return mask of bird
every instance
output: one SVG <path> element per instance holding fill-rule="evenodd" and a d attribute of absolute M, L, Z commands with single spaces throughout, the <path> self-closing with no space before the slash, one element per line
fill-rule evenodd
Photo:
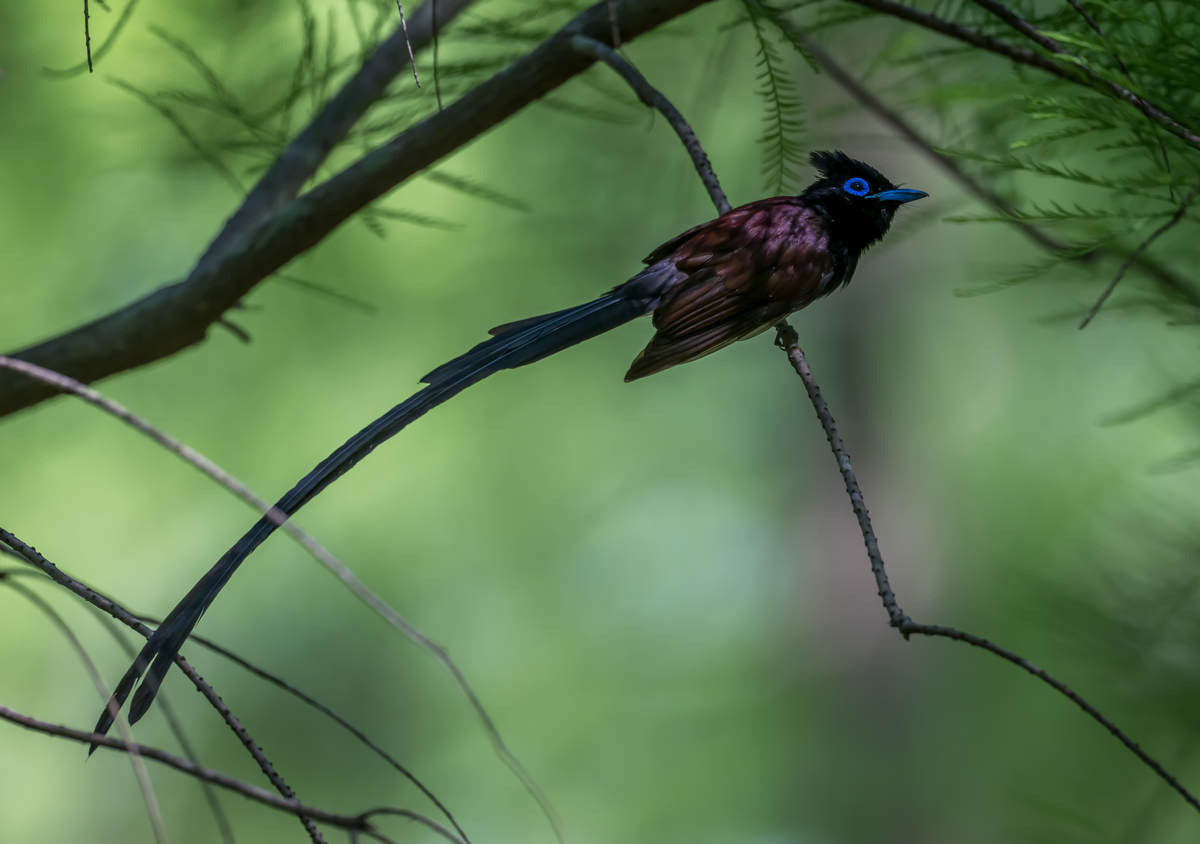
<path fill-rule="evenodd" d="M 306 475 L 274 505 L 287 518 L 404 426 L 473 384 L 501 370 L 527 365 L 649 313 L 655 333 L 624 375 L 627 383 L 705 356 L 733 342 L 756 335 L 851 281 L 862 252 L 885 236 L 900 205 L 928 196 L 923 191 L 895 186 L 876 169 L 839 151 L 814 151 L 809 156 L 818 178 L 798 195 L 765 198 L 734 208 L 663 243 L 645 258 L 643 270 L 591 302 L 494 327 L 490 338 L 425 375 L 424 387 L 355 434 Z M 263 517 L 209 569 L 157 627 L 116 687 L 93 732 L 104 735 L 137 683 L 127 718 L 133 724 L 146 713 L 181 648 L 198 621 L 245 558 L 277 528 L 277 518 Z"/>

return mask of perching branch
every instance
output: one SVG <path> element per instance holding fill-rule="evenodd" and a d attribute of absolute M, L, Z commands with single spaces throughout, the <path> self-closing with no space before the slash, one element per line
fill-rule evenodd
<path fill-rule="evenodd" d="M 585 70 L 593 61 L 570 46 L 575 34 L 603 42 L 611 36 L 609 4 L 603 1 L 581 13 L 534 50 L 442 110 L 415 124 L 338 174 L 299 197 L 290 199 L 373 99 L 340 92 L 254 188 L 184 281 L 173 283 L 70 332 L 10 354 L 86 383 L 163 358 L 203 340 L 210 326 L 268 276 L 320 242 L 347 219 L 412 176 L 451 153 Z M 709 0 L 621 0 L 615 5 L 625 43 L 703 4 Z M 0 417 L 54 396 L 52 388 L 0 373 Z M 397 42 L 394 52 L 403 54 L 383 68 L 394 75 L 406 59 L 406 49 Z M 409 30 L 415 47 L 420 41 L 415 30 L 422 16 L 419 9 Z M 372 73 L 363 90 L 382 90 Z M 445 26 L 444 0 L 439 0 L 439 26 Z"/>
<path fill-rule="evenodd" d="M 863 496 L 849 457 L 840 439 L 835 422 L 822 396 L 798 342 L 798 335 L 790 325 L 782 322 L 777 329 L 777 345 L 784 349 L 794 369 L 801 379 L 830 445 L 860 527 L 877 590 L 890 623 L 907 639 L 913 635 L 936 636 L 964 642 L 987 651 L 1017 666 L 1046 683 L 1070 700 L 1101 725 L 1180 795 L 1190 805 L 1200 812 L 1200 801 L 1160 764 L 1095 707 L 1061 681 L 1022 657 L 983 638 L 954 628 L 914 622 L 901 608 L 890 585 L 876 535 L 873 530 Z"/>

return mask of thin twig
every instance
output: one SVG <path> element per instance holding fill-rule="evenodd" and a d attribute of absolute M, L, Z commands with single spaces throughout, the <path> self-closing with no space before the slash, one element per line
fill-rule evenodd
<path fill-rule="evenodd" d="M 27 562 L 45 574 L 53 581 L 89 603 L 110 615 L 144 637 L 149 637 L 151 630 L 120 604 L 67 574 L 35 549 L 4 528 L 0 526 L 0 540 Z M 286 799 L 295 799 L 295 794 L 265 755 L 258 744 L 205 680 L 183 656 L 177 655 L 174 662 L 219 714 L 279 793 Z M 324 842 L 319 830 L 311 819 L 302 816 L 301 820 L 313 842 Z"/>
<path fill-rule="evenodd" d="M 608 46 L 597 40 L 581 35 L 574 35 L 570 44 L 575 50 L 607 64 L 625 80 L 644 104 L 661 112 L 678 135 L 692 160 L 701 180 L 720 215 L 728 212 L 731 208 L 708 158 L 694 132 L 677 108 L 659 91 L 653 87 L 637 69 Z"/>
<path fill-rule="evenodd" d="M 1020 656 L 983 638 L 954 628 L 937 625 L 920 624 L 910 621 L 899 629 L 906 639 L 912 635 L 923 635 L 960 641 L 989 652 L 1011 663 L 1044 682 L 1075 704 L 1090 717 L 1102 726 L 1115 738 L 1163 780 L 1191 806 L 1200 812 L 1200 801 L 1157 761 L 1128 736 L 1114 723 L 1079 694 L 1044 670 Z"/>
<path fill-rule="evenodd" d="M 1200 810 L 1200 801 L 1160 764 L 1095 707 L 1063 683 L 1024 658 L 981 637 L 949 627 L 917 623 L 907 616 L 898 603 L 887 577 L 885 566 L 861 491 L 848 455 L 842 443 L 834 420 L 822 396 L 798 342 L 798 334 L 784 321 L 777 326 L 777 345 L 784 349 L 791 364 L 801 379 L 823 429 L 841 473 L 864 540 L 872 573 L 890 625 L 898 630 L 906 640 L 913 635 L 935 636 L 964 642 L 988 651 L 1019 667 L 1046 683 L 1073 702 L 1102 726 L 1162 779 L 1195 809 Z"/>
<path fill-rule="evenodd" d="M 1116 274 L 1097 300 L 1079 325 L 1080 330 L 1085 328 L 1093 319 L 1106 301 L 1115 290 L 1127 271 L 1137 258 L 1156 240 L 1181 221 L 1186 213 L 1188 208 L 1200 189 L 1200 178 L 1182 201 L 1172 216 L 1144 240 L 1139 245 L 1126 259 L 1121 265 Z"/>
<path fill-rule="evenodd" d="M 49 77 L 58 78 L 77 75 L 84 72 L 92 72 L 92 61 L 99 61 L 112 47 L 130 19 L 137 5 L 138 0 L 128 0 L 121 13 L 111 27 L 105 40 L 94 50 L 89 50 L 88 60 L 66 68 L 52 68 L 43 66 L 40 72 Z"/>
<path fill-rule="evenodd" d="M 200 778 L 267 806 L 293 814 L 310 823 L 317 821 L 348 830 L 377 835 L 375 828 L 368 821 L 375 814 L 401 815 L 423 825 L 450 841 L 464 844 L 461 839 L 431 819 L 412 811 L 392 808 L 372 809 L 357 815 L 339 814 L 304 804 L 292 798 L 281 798 L 257 786 L 246 783 L 151 746 L 136 743 L 131 744 L 122 740 L 36 719 L 0 705 L 0 719 L 46 734 L 70 739 L 78 742 L 138 753 L 141 757 L 154 760 L 194 777 Z"/>
<path fill-rule="evenodd" d="M 107 700 L 111 693 L 83 644 L 63 618 L 45 599 L 22 584 L 5 577 L 5 585 L 22 596 L 41 611 L 62 634 L 80 661 L 102 700 Z M 144 761 L 135 749 L 131 749 L 129 760 L 143 798 L 156 843 L 165 844 L 168 838 L 160 807 Z M 115 722 L 123 740 L 132 746 L 133 739 L 128 722 L 124 717 L 118 717 Z"/>
<path fill-rule="evenodd" d="M 777 327 L 777 344 L 786 351 L 789 360 L 802 381 L 823 428 L 841 474 L 865 543 L 871 570 L 876 582 L 878 594 L 888 615 L 890 625 L 899 628 L 910 621 L 899 606 L 889 582 L 877 540 L 872 527 L 869 514 L 849 456 L 842 443 L 833 418 L 798 344 L 798 335 L 788 323 L 782 322 Z"/>
<path fill-rule="evenodd" d="M 94 72 L 91 47 L 90 26 L 89 0 L 83 0 L 84 32 L 85 30 L 85 47 L 88 73 Z"/>
<path fill-rule="evenodd" d="M 1107 38 L 1097 22 L 1083 7 L 1077 0 L 1067 0 L 1072 7 L 1095 33 L 1107 42 Z M 1110 55 L 1127 78 L 1131 79 L 1131 75 L 1128 67 L 1118 54 L 1110 48 Z"/>
<path fill-rule="evenodd" d="M 402 0 L 396 0 L 397 7 L 400 19 L 401 29 L 407 49 L 414 79 L 417 88 L 421 87 L 419 76 L 412 45 L 408 32 L 407 25 L 402 4 Z"/>
<path fill-rule="evenodd" d="M 273 685 L 332 720 L 352 735 L 409 781 L 442 812 L 466 844 L 470 844 L 469 837 L 460 826 L 450 810 L 415 774 L 375 742 L 362 730 L 328 706 L 277 675 L 266 670 L 206 637 L 194 634 L 189 637 L 189 641 L 218 654 L 248 672 Z M 160 623 L 161 619 L 142 615 L 138 617 L 145 622 L 156 625 Z"/>

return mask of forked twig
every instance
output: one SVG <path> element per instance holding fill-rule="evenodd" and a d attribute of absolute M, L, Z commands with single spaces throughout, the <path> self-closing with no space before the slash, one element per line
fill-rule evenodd
<path fill-rule="evenodd" d="M 1200 810 L 1200 801 L 1157 761 L 1095 707 L 1061 681 L 1024 658 L 979 636 L 949 627 L 915 622 L 905 614 L 896 599 L 887 577 L 884 563 L 863 497 L 848 454 L 842 443 L 834 420 L 822 396 L 798 342 L 798 336 L 793 328 L 785 322 L 777 327 L 777 345 L 784 349 L 794 369 L 801 379 L 828 440 L 843 479 L 862 533 L 877 590 L 892 627 L 896 628 L 906 640 L 913 635 L 941 637 L 963 642 L 987 651 L 1017 666 L 1046 683 L 1070 700 L 1101 725 L 1181 796 L 1193 808 Z"/>

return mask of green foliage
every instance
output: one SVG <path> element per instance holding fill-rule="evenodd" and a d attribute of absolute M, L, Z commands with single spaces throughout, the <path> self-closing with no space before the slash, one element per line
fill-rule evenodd
<path fill-rule="evenodd" d="M 380 43 L 394 23 L 395 3 L 357 0 L 345 4 L 344 13 L 336 16 L 332 8 L 319 17 L 308 0 L 299 0 L 282 18 L 299 32 L 299 46 L 291 56 L 273 56 L 279 67 L 262 72 L 263 86 L 242 90 L 226 81 L 225 74 L 182 36 L 155 25 L 149 29 L 195 75 L 197 87 L 148 90 L 119 79 L 112 82 L 142 100 L 171 123 L 193 158 L 215 170 L 240 194 L 246 188 L 242 178 L 261 175 L 312 116 Z M 458 97 L 520 56 L 534 43 L 545 38 L 585 4 L 567 1 L 543 4 L 540 16 L 517 12 L 502 15 L 465 14 L 439 33 L 442 56 L 436 65 L 426 56 L 417 68 L 423 85 L 415 84 L 412 75 L 402 75 L 350 134 L 316 178 L 323 178 L 363 150 L 382 143 L 439 108 L 431 82 L 435 74 L 443 97 Z M 387 220 L 427 228 L 454 229 L 458 224 L 411 209 L 384 208 L 377 205 L 363 211 L 358 218 L 373 234 L 384 236 Z M 474 180 L 437 171 L 424 177 L 468 196 L 514 210 L 524 210 L 524 203 Z M 619 111 L 551 96 L 544 101 L 548 107 L 593 119 L 627 123 L 628 117 Z M 618 100 L 625 92 L 594 80 L 592 86 L 610 100 Z M 353 32 L 353 44 L 338 36 L 345 28 Z"/>
<path fill-rule="evenodd" d="M 779 37 L 805 55 L 797 39 L 788 37 L 790 27 L 778 11 L 760 0 L 744 0 L 745 19 L 750 25 L 756 41 L 757 92 L 764 104 L 763 130 L 759 140 L 763 150 L 763 172 L 767 190 L 774 193 L 782 193 L 801 179 L 801 171 L 807 161 L 807 150 L 803 139 L 804 121 L 804 104 L 796 88 L 794 79 L 772 37 Z"/>

